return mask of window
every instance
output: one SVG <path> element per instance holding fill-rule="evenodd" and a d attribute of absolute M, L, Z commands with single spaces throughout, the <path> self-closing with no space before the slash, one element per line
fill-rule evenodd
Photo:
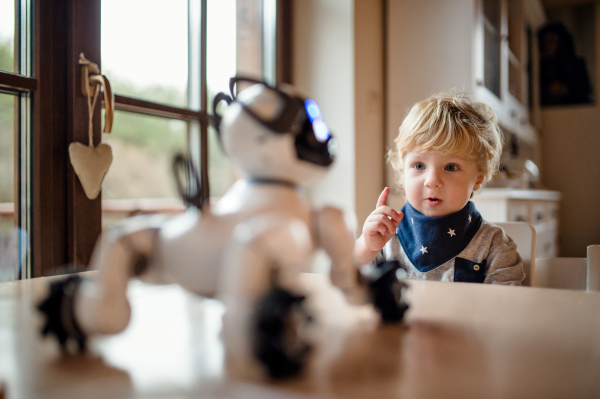
<path fill-rule="evenodd" d="M 0 181 L 0 282 L 13 280 L 18 274 L 19 264 L 17 257 L 18 237 L 18 230 L 14 215 L 15 191 L 15 134 L 16 129 L 15 114 L 17 96 L 0 93 L 0 170 L 2 174 Z M 0 46 L 6 47 L 6 40 L 0 37 Z"/>
<path fill-rule="evenodd" d="M 13 2 L 1 2 L 0 15 L 0 168 L 0 281 L 12 280 L 16 278 L 27 278 L 31 276 L 31 165 L 31 93 L 36 90 L 36 81 L 31 78 L 32 70 L 31 58 L 32 54 L 31 37 L 31 5 L 29 1 L 22 0 Z"/>
<path fill-rule="evenodd" d="M 0 248 L 13 240 L 16 244 L 10 267 L 5 267 L 7 256 L 1 255 L 0 279 L 25 278 L 51 274 L 55 268 L 68 264 L 87 265 L 96 240 L 102 228 L 127 215 L 139 212 L 179 212 L 185 209 L 174 188 L 170 165 L 172 153 L 185 151 L 201 171 L 205 195 L 211 195 L 220 197 L 233 180 L 232 173 L 209 125 L 212 95 L 226 89 L 229 77 L 237 73 L 265 76 L 271 81 L 289 81 L 288 34 L 284 20 L 289 18 L 289 2 L 281 0 L 173 0 L 169 2 L 130 0 L 126 2 L 111 0 L 34 2 L 28 0 L 1 3 L 0 17 L 0 134 L 3 169 L 0 185 L 0 227 L 13 233 L 0 236 Z M 101 134 L 103 112 L 100 103 L 94 110 L 94 146 L 104 140 L 112 145 L 114 160 L 100 196 L 93 201 L 87 198 L 69 162 L 67 148 L 74 141 L 87 143 L 87 101 L 80 89 L 79 53 L 101 66 L 101 72 L 111 81 L 115 95 L 115 114 L 112 134 Z"/>

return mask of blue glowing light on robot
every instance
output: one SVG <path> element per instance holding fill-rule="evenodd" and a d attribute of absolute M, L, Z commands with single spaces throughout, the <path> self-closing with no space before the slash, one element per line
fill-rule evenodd
<path fill-rule="evenodd" d="M 315 119 L 322 119 L 322 117 L 320 109 L 314 100 L 310 99 L 306 99 L 308 100 L 305 100 L 305 108 L 311 123 L 314 123 Z"/>
<path fill-rule="evenodd" d="M 331 136 L 330 132 L 327 126 L 323 120 L 321 112 L 319 107 L 315 101 L 311 99 L 307 99 L 305 102 L 305 108 L 308 116 L 313 126 L 313 130 L 317 139 L 321 142 L 327 141 Z"/>

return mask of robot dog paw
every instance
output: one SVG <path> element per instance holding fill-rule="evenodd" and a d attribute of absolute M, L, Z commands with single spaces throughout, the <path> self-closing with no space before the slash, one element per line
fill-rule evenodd
<path fill-rule="evenodd" d="M 408 288 L 408 285 L 399 279 L 397 275 L 397 271 L 403 268 L 399 261 L 394 260 L 380 263 L 377 266 L 368 276 L 368 285 L 373 304 L 380 314 L 383 322 L 389 323 L 400 322 L 409 306 L 405 302 L 403 296 L 403 291 Z"/>
<path fill-rule="evenodd" d="M 46 298 L 37 306 L 38 310 L 45 316 L 46 320 L 45 324 L 41 332 L 44 337 L 50 334 L 55 336 L 59 343 L 63 353 L 68 353 L 68 342 L 73 341 L 77 344 L 79 352 L 85 351 L 86 347 L 86 337 L 79 327 L 74 317 L 73 299 L 76 291 L 82 280 L 80 276 L 71 276 L 66 279 L 51 283 L 50 292 Z"/>
<path fill-rule="evenodd" d="M 278 379 L 295 376 L 300 373 L 311 350 L 311 346 L 304 341 L 301 336 L 302 327 L 312 322 L 312 318 L 307 312 L 304 306 L 305 296 L 295 295 L 279 287 L 273 287 L 258 304 L 255 322 L 254 355 L 266 368 L 271 378 Z"/>

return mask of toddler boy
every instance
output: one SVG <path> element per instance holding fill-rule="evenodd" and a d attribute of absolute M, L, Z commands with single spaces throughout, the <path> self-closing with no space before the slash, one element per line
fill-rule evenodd
<path fill-rule="evenodd" d="M 387 206 L 388 187 L 384 189 L 377 202 L 377 207 L 366 219 L 361 237 L 355 243 L 355 257 L 360 264 L 398 259 L 408 270 L 408 279 L 472 282 L 514 285 L 519 285 L 524 278 L 522 261 L 511 238 L 499 227 L 484 220 L 469 200 L 474 192 L 487 183 L 498 168 L 503 145 L 503 138 L 494 112 L 484 104 L 471 102 L 466 96 L 443 93 L 414 104 L 400 127 L 394 150 L 390 151 L 389 160 L 404 188 L 407 201 L 400 213 Z"/>

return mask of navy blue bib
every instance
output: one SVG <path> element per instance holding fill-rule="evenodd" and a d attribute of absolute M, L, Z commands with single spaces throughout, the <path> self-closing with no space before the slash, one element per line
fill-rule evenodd
<path fill-rule="evenodd" d="M 397 229 L 397 235 L 406 254 L 415 267 L 421 272 L 427 272 L 447 262 L 458 255 L 465 249 L 479 229 L 483 220 L 473 203 L 470 201 L 459 211 L 449 215 L 437 217 L 428 217 L 422 214 L 412 207 L 408 201 L 402 209 L 404 216 Z"/>

